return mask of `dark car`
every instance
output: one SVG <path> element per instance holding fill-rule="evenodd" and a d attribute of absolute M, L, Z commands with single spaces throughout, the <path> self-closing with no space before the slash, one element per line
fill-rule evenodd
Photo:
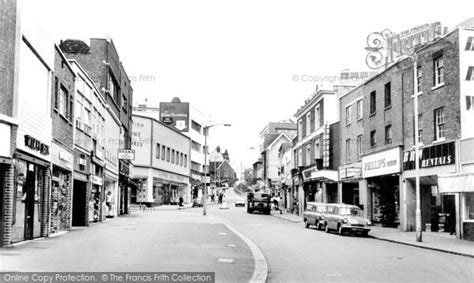
<path fill-rule="evenodd" d="M 198 198 L 193 199 L 193 202 L 192 207 L 202 207 L 203 205 L 203 203 L 202 198 L 198 197 Z"/>
<path fill-rule="evenodd" d="M 247 213 L 254 213 L 252 212 L 258 211 L 269 215 L 271 211 L 271 199 L 269 194 L 257 192 L 258 193 L 248 193 L 247 196 Z"/>
<path fill-rule="evenodd" d="M 325 203 L 308 202 L 307 207 L 303 214 L 303 220 L 305 224 L 305 227 L 308 228 L 312 225 L 316 227 L 315 228 L 319 230 L 324 228 L 324 222 L 320 220 L 324 219 L 323 218 L 323 214 L 326 212 L 327 204 Z"/>

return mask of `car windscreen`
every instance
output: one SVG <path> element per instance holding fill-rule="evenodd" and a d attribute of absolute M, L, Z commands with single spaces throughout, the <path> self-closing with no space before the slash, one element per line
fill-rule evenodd
<path fill-rule="evenodd" d="M 340 209 L 339 207 L 339 214 L 344 215 L 358 216 L 362 216 L 362 211 L 358 208 L 345 207 L 341 207 Z"/>

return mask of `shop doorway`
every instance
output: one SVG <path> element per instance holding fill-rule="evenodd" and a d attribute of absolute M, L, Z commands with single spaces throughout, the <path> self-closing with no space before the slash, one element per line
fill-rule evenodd
<path fill-rule="evenodd" d="M 443 195 L 442 198 L 442 207 L 443 213 L 445 216 L 444 231 L 449 233 L 451 234 L 455 234 L 456 230 L 456 225 L 457 221 L 456 217 L 455 200 L 455 196 L 453 195 Z"/>
<path fill-rule="evenodd" d="M 343 184 L 342 182 L 342 202 L 345 204 L 359 205 L 359 192 L 358 183 L 348 183 L 344 182 Z"/>
<path fill-rule="evenodd" d="M 379 223 L 384 227 L 397 227 L 399 223 L 399 176 L 384 176 L 369 179 L 370 181 L 369 186 L 371 190 L 372 222 Z"/>
<path fill-rule="evenodd" d="M 86 213 L 87 201 L 87 183 L 78 180 L 74 180 L 73 194 L 72 219 L 72 226 L 87 226 L 87 217 Z"/>

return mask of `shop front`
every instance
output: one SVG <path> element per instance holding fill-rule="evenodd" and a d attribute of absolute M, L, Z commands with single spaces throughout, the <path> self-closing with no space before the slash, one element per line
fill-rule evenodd
<path fill-rule="evenodd" d="M 362 180 L 359 192 L 359 202 L 363 205 L 366 216 L 376 225 L 380 225 L 384 227 L 397 227 L 399 223 L 400 201 L 400 196 L 401 151 L 401 147 L 397 147 L 367 155 L 362 158 Z"/>
<path fill-rule="evenodd" d="M 349 204 L 360 206 L 363 211 L 365 207 L 360 202 L 360 194 L 359 189 L 361 185 L 359 184 L 362 179 L 362 166 L 360 161 L 358 163 L 342 166 L 339 167 L 339 202 Z"/>
<path fill-rule="evenodd" d="M 175 205 L 179 203 L 181 197 L 185 203 L 189 203 L 191 200 L 191 190 L 190 188 L 189 177 L 180 175 L 174 173 L 166 172 L 159 170 L 154 170 L 153 179 L 153 195 L 155 204 L 170 204 Z"/>
<path fill-rule="evenodd" d="M 456 153 L 455 142 L 453 141 L 420 148 L 419 153 L 419 170 L 418 174 L 419 178 L 421 200 L 422 228 L 423 231 L 441 232 L 448 232 L 454 234 L 456 229 L 457 216 L 456 211 L 456 197 L 454 193 L 445 193 L 441 194 L 439 184 L 439 174 L 448 174 L 456 172 Z M 416 188 L 415 154 L 414 150 L 403 151 L 403 181 L 404 187 L 402 196 L 404 203 L 408 203 L 403 209 L 404 213 L 401 227 L 403 231 L 415 231 Z"/>
<path fill-rule="evenodd" d="M 51 157 L 50 150 L 50 145 L 30 135 L 26 135 L 22 134 L 17 142 L 17 149 L 15 153 L 15 181 L 13 198 L 13 220 L 11 242 L 13 243 L 36 238 L 48 236 L 49 231 L 48 227 L 49 217 L 49 204 L 50 198 L 49 194 L 50 186 L 50 161 Z"/>
<path fill-rule="evenodd" d="M 303 170 L 302 173 L 303 186 L 305 194 L 305 202 L 315 202 L 334 203 L 338 203 L 338 189 L 337 187 L 338 173 L 336 170 L 324 169 L 319 170 L 317 165 L 315 164 Z"/>
<path fill-rule="evenodd" d="M 72 226 L 89 226 L 89 221 L 93 220 L 93 216 L 91 220 L 89 213 L 90 203 L 93 202 L 94 195 L 91 193 L 92 189 L 90 174 L 91 166 L 90 155 L 78 149 L 75 149 L 74 160 L 73 192 L 72 195 Z"/>
<path fill-rule="evenodd" d="M 53 141 L 51 148 L 51 156 L 53 165 L 52 172 L 51 203 L 51 211 L 50 232 L 54 234 L 63 231 L 68 231 L 71 227 L 72 203 L 72 176 L 74 155 L 69 150 L 54 142 Z"/>
<path fill-rule="evenodd" d="M 104 212 L 105 217 L 112 218 L 117 216 L 118 191 L 118 174 L 117 174 L 106 169 L 105 172 L 104 177 L 105 199 L 105 204 L 106 206 Z"/>

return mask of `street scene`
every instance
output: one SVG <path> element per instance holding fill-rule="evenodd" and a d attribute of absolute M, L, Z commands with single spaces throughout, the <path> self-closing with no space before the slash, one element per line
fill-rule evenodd
<path fill-rule="evenodd" d="M 383 7 L 376 1 L 334 3 L 310 1 L 218 1 L 86 0 L 78 2 L 59 0 L 0 0 L 0 282 L 437 282 L 474 282 L 474 63 L 474 5 L 468 1 L 458 0 L 448 4 L 425 1 Z"/>

